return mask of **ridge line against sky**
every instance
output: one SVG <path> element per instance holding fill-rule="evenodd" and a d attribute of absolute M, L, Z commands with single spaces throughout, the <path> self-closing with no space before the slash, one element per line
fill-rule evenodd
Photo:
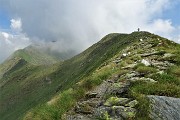
<path fill-rule="evenodd" d="M 180 9 L 180 0 L 75 0 L 56 0 L 52 1 L 46 0 L 0 0 L 0 63 L 4 60 L 17 49 L 21 49 L 33 43 L 37 43 L 48 48 L 53 51 L 59 51 L 74 50 L 80 52 L 99 40 L 104 36 L 109 33 L 115 32 L 120 33 L 130 33 L 140 28 L 143 30 L 151 32 L 173 40 L 176 42 L 180 43 L 180 17 L 179 13 Z M 55 43 L 50 41 L 56 41 Z"/>

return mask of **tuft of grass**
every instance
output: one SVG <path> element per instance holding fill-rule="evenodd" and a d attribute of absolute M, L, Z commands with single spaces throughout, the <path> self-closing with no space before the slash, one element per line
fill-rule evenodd
<path fill-rule="evenodd" d="M 134 62 L 134 61 L 130 59 L 126 59 L 125 62 L 128 64 L 133 64 Z"/>
<path fill-rule="evenodd" d="M 24 118 L 26 120 L 35 120 L 39 119 L 48 120 L 52 119 L 55 120 L 59 120 L 61 119 L 61 115 L 64 113 L 74 105 L 76 101 L 76 97 L 75 97 L 78 93 L 72 89 L 69 89 L 65 91 L 59 96 L 59 98 L 56 103 L 52 105 L 44 104 L 40 105 L 34 109 L 32 111 L 28 112 Z"/>
<path fill-rule="evenodd" d="M 146 95 L 141 94 L 133 92 L 134 91 L 130 90 L 129 95 L 134 98 L 138 101 L 138 104 L 134 107 L 136 107 L 137 111 L 135 118 L 135 119 L 142 120 L 151 120 L 149 116 L 150 108 L 150 102 L 148 98 L 147 99 Z"/>
<path fill-rule="evenodd" d="M 131 89 L 131 91 L 135 92 L 136 93 L 148 95 L 158 95 L 163 96 L 176 97 L 180 97 L 180 87 L 174 84 L 171 84 L 167 82 L 168 83 L 147 83 L 139 81 L 137 83 L 136 81 Z"/>
<path fill-rule="evenodd" d="M 172 74 L 180 78 L 180 66 L 173 66 L 169 68 L 168 73 L 171 74 Z"/>
<path fill-rule="evenodd" d="M 147 66 L 138 66 L 136 70 L 138 72 L 141 74 L 145 74 L 144 75 L 157 72 L 157 70 L 155 68 Z"/>
<path fill-rule="evenodd" d="M 132 59 L 130 60 L 137 61 L 142 59 L 140 55 L 136 55 L 130 58 Z"/>
<path fill-rule="evenodd" d="M 136 66 L 135 65 L 133 69 L 135 70 L 140 67 L 144 67 L 146 66 L 142 63 L 138 63 Z"/>
<path fill-rule="evenodd" d="M 157 81 L 162 84 L 174 84 L 178 86 L 179 84 L 180 86 L 180 81 L 177 77 L 172 74 L 162 73 L 164 74 L 155 74 L 151 76 L 151 78 Z"/>
<path fill-rule="evenodd" d="M 128 73 L 128 70 L 120 70 L 115 74 L 119 75 L 117 76 L 120 77 L 125 74 Z"/>

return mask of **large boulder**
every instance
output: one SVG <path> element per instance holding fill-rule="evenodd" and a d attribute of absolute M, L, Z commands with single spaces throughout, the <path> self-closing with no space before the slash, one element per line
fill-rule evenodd
<path fill-rule="evenodd" d="M 148 96 L 148 97 L 151 103 L 151 107 L 150 118 L 153 120 L 180 120 L 180 98 L 176 98 L 163 96 L 157 96 L 152 95 Z"/>

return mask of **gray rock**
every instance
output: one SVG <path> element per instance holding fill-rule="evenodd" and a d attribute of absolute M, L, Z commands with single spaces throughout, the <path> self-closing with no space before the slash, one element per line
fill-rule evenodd
<path fill-rule="evenodd" d="M 120 59 L 122 59 L 128 56 L 128 54 L 127 53 L 123 53 L 120 57 Z"/>
<path fill-rule="evenodd" d="M 95 88 L 92 92 L 98 93 L 97 94 L 96 98 L 97 96 L 97 98 L 101 98 L 105 96 L 106 95 L 108 90 L 111 85 L 112 84 L 107 81 L 104 81 L 102 84 Z"/>
<path fill-rule="evenodd" d="M 130 64 L 124 67 L 121 68 L 123 69 L 128 69 L 133 68 L 138 64 Z"/>
<path fill-rule="evenodd" d="M 125 76 L 127 79 L 138 76 L 139 73 L 133 72 L 131 73 L 127 73 Z"/>
<path fill-rule="evenodd" d="M 121 106 L 126 104 L 131 100 L 128 98 L 121 98 L 115 97 L 112 97 L 108 98 L 104 104 L 106 106 L 115 106 L 113 105 L 117 106 L 121 105 Z"/>
<path fill-rule="evenodd" d="M 96 116 L 96 118 L 107 119 L 107 115 L 109 119 L 112 120 L 119 120 L 130 119 L 134 118 L 136 113 L 136 109 L 129 107 L 120 106 L 106 107 L 102 106 L 98 108 L 95 110 L 94 116 Z"/>
<path fill-rule="evenodd" d="M 136 109 L 130 107 L 118 106 L 113 106 L 113 110 L 115 111 L 115 115 L 120 117 L 121 116 L 125 119 L 127 119 L 134 118 L 136 114 Z"/>
<path fill-rule="evenodd" d="M 106 94 L 119 95 L 120 95 L 126 92 L 127 91 L 130 84 L 129 82 L 121 82 L 117 83 L 114 83 L 110 86 L 108 88 L 106 92 Z"/>
<path fill-rule="evenodd" d="M 141 63 L 142 63 L 146 66 L 150 66 L 151 65 L 149 61 L 144 59 L 142 59 Z"/>
<path fill-rule="evenodd" d="M 140 81 L 149 82 L 154 83 L 158 82 L 150 78 L 140 77 L 134 77 L 130 79 L 131 82 Z"/>
<path fill-rule="evenodd" d="M 113 62 L 117 64 L 123 60 L 120 58 L 116 58 Z"/>
<path fill-rule="evenodd" d="M 83 103 L 78 102 L 75 108 L 75 112 L 77 113 L 88 114 L 92 114 L 93 112 L 93 107 L 91 107 L 88 103 L 84 102 L 81 102 Z"/>
<path fill-rule="evenodd" d="M 163 71 L 160 71 L 156 73 L 160 74 L 163 74 L 165 72 Z"/>
<path fill-rule="evenodd" d="M 132 100 L 134 101 L 131 101 L 124 106 L 128 107 L 132 107 L 131 108 L 135 107 L 138 103 L 138 101 L 136 100 Z"/>
<path fill-rule="evenodd" d="M 95 108 L 93 107 L 98 107 L 101 103 L 102 101 L 100 99 L 96 98 L 91 98 L 93 99 L 89 99 L 86 101 L 82 101 L 81 104 L 88 104 L 89 106 Z"/>
<path fill-rule="evenodd" d="M 151 95 L 147 97 L 150 99 L 152 110 L 150 113 L 150 118 L 154 120 L 180 120 L 180 98 L 176 98 L 163 96 L 155 96 Z"/>
<path fill-rule="evenodd" d="M 96 98 L 97 94 L 96 92 L 90 92 L 86 93 L 86 98 Z"/>
<path fill-rule="evenodd" d="M 63 119 L 68 120 L 92 120 L 92 118 L 85 115 L 80 114 L 77 114 L 73 115 L 68 115 L 64 117 L 63 118 Z"/>
<path fill-rule="evenodd" d="M 94 111 L 94 116 L 97 118 L 105 118 L 105 115 L 111 113 L 112 113 L 112 111 L 111 107 L 99 106 L 101 107 L 96 108 Z"/>
<path fill-rule="evenodd" d="M 150 78 L 141 77 L 143 78 L 141 78 L 139 79 L 147 82 L 155 83 L 158 82 Z"/>
<path fill-rule="evenodd" d="M 156 67 L 160 70 L 165 70 L 169 67 L 175 64 L 170 63 L 167 61 L 162 61 L 164 62 L 158 61 L 154 61 L 154 60 L 150 63 L 152 63 L 152 65 Z"/>
<path fill-rule="evenodd" d="M 169 53 L 165 53 L 167 54 L 164 54 L 163 58 L 168 58 L 174 56 L 174 54 Z"/>

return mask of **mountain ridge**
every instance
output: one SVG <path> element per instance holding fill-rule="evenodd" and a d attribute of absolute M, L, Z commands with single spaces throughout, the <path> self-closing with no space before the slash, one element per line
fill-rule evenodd
<path fill-rule="evenodd" d="M 170 119 L 178 119 L 178 106 L 176 110 L 171 107 L 167 108 L 167 104 L 172 106 L 176 105 L 171 101 L 174 100 L 179 101 L 180 93 L 178 92 L 180 89 L 180 78 L 173 75 L 179 74 L 178 70 L 180 70 L 179 66 L 178 68 L 180 55 L 178 51 L 180 50 L 180 45 L 159 36 L 151 34 L 150 36 L 143 36 L 137 41 L 122 50 L 104 64 L 98 68 L 91 74 L 80 81 L 67 90 L 54 97 L 49 101 L 47 103 L 37 107 L 27 113 L 24 119 L 26 120 L 31 119 L 50 119 L 77 120 L 89 120 L 100 119 L 104 120 L 127 119 L 153 119 L 153 120 L 165 118 Z M 157 107 L 160 103 L 165 109 Z M 170 109 L 176 113 L 173 114 L 167 110 Z M 162 115 L 156 111 L 160 111 L 163 113 L 167 113 Z M 150 112 L 151 109 L 149 107 L 151 103 L 153 110 Z M 160 98 L 167 102 L 160 102 Z M 150 102 L 151 100 L 155 100 L 155 104 Z M 159 96 L 157 95 L 164 95 L 169 97 Z M 145 97 L 150 94 L 152 96 Z M 178 102 L 177 105 L 180 105 Z M 172 51 L 171 49 L 175 49 Z"/>
<path fill-rule="evenodd" d="M 159 55 L 164 54 L 163 51 L 170 51 L 171 46 L 175 46 L 175 48 L 179 49 L 178 45 L 166 39 L 148 32 L 134 32 L 130 34 L 123 34 L 115 33 L 107 35 L 98 42 L 83 52 L 75 56 L 70 59 L 50 65 L 43 66 L 36 66 L 28 64 L 23 65 L 19 70 L 15 71 L 8 75 L 7 79 L 3 77 L 1 80 L 6 80 L 8 81 L 5 85 L 1 86 L 0 96 L 0 103 L 2 107 L 0 111 L 0 116 L 2 116 L 2 120 L 11 119 L 61 119 L 62 115 L 73 106 L 78 100 L 84 96 L 85 91 L 89 90 L 100 84 L 109 77 L 113 74 L 118 71 L 120 72 L 115 63 L 128 64 L 128 63 L 123 63 L 118 57 L 120 53 L 126 58 L 130 51 L 123 51 L 135 44 L 137 44 L 142 40 L 149 38 L 151 43 L 147 43 L 162 50 L 162 51 L 152 54 L 155 55 Z M 173 56 L 167 60 L 175 62 L 179 65 L 179 53 L 175 49 L 172 53 L 178 56 L 175 57 Z M 60 102 L 70 102 L 68 107 L 65 103 L 63 108 L 59 106 L 63 104 Z M 48 103 L 55 103 L 56 107 L 53 104 L 48 107 L 46 103 L 49 101 L 52 101 Z M 158 39 L 162 40 L 162 45 L 158 46 L 159 44 Z M 59 101 L 59 96 L 66 101 Z M 133 57 L 133 59 L 139 59 L 139 57 Z M 139 49 L 139 52 L 143 52 L 144 50 Z M 168 44 L 170 44 L 170 48 L 167 49 Z M 135 50 L 143 46 L 138 46 Z M 16 108 L 12 111 L 11 107 Z M 26 112 L 31 109 L 33 109 L 27 113 Z M 133 60 L 128 60 L 129 63 Z M 26 113 L 25 117 L 22 116 Z M 55 96 L 52 100 L 50 99 Z M 66 98 L 68 96 L 71 98 Z M 57 105 L 57 100 L 59 102 Z M 59 107 L 62 109 L 60 111 Z M 148 56 L 147 54 L 144 56 Z M 113 72 L 111 71 L 113 68 Z M 7 113 L 11 112 L 11 114 Z"/>

